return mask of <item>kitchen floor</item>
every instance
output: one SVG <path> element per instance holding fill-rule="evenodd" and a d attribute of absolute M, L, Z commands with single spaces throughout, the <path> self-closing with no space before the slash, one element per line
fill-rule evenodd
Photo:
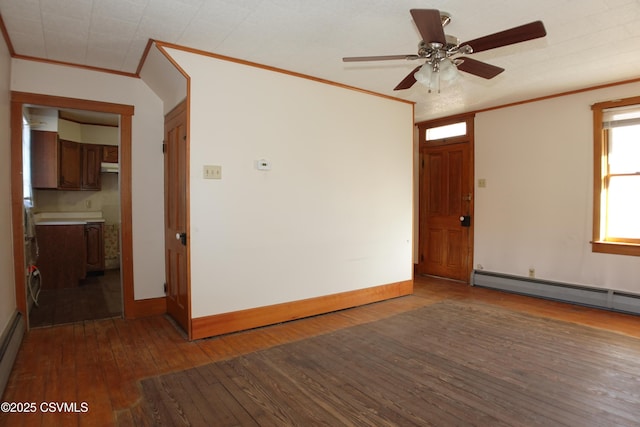
<path fill-rule="evenodd" d="M 52 290 L 43 290 L 38 297 L 38 306 L 34 305 L 30 311 L 30 327 L 34 328 L 65 324 L 86 320 L 92 320 L 116 317 L 122 317 L 122 291 L 120 273 L 119 269 L 107 270 L 103 276 L 91 276 L 81 281 L 78 287 Z"/>

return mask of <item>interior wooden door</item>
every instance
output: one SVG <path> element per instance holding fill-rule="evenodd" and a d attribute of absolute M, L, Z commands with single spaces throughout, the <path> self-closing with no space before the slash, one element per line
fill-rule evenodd
<path fill-rule="evenodd" d="M 428 274 L 468 282 L 470 273 L 472 204 L 471 151 L 469 142 L 434 146 L 429 146 L 421 148 L 420 199 L 420 248 L 418 270 L 419 274 Z"/>
<path fill-rule="evenodd" d="M 187 116 L 186 103 L 182 102 L 165 117 L 165 139 L 164 143 L 165 161 L 165 222 L 166 284 L 167 310 L 169 315 L 191 336 L 190 327 L 190 292 L 188 262 L 189 237 L 187 233 L 187 139 Z"/>

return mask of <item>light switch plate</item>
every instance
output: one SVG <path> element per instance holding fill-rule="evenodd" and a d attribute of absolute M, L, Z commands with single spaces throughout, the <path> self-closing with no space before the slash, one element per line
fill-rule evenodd
<path fill-rule="evenodd" d="M 203 178 L 206 179 L 221 179 L 221 166 L 219 165 L 204 165 L 203 168 Z"/>

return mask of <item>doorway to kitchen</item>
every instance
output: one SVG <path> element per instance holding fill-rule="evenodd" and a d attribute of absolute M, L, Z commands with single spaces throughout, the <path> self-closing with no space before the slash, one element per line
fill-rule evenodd
<path fill-rule="evenodd" d="M 26 267 L 30 273 L 27 282 L 27 306 L 31 328 L 122 316 L 122 285 L 120 273 L 120 198 L 118 174 L 119 128 L 119 116 L 115 114 L 73 109 L 31 105 L 23 107 L 23 179 L 25 192 L 31 195 L 25 203 Z"/>
<path fill-rule="evenodd" d="M 44 298 L 43 292 L 49 287 L 56 287 L 57 297 L 61 295 L 60 287 L 70 294 L 81 289 L 88 289 L 99 283 L 106 317 L 111 317 L 115 309 L 119 316 L 134 317 L 131 209 L 131 138 L 133 106 L 19 92 L 11 92 L 11 123 L 12 157 L 11 162 L 13 235 L 25 238 L 14 238 L 14 263 L 17 307 L 28 320 L 30 311 L 35 311 L 30 283 L 34 284 L 33 291 L 40 291 L 36 298 Z M 52 163 L 64 177 L 58 175 L 57 184 L 47 189 L 46 184 L 38 183 L 33 193 L 27 191 L 22 170 L 31 166 L 32 153 L 23 148 L 23 129 L 31 137 L 36 126 L 46 121 L 24 113 L 29 108 L 55 109 L 58 121 L 61 117 L 77 131 L 62 130 L 65 140 L 58 135 L 49 144 L 49 152 L 44 157 L 55 157 Z M 84 133 L 91 136 L 92 144 L 79 141 L 77 129 L 89 123 L 75 114 L 87 114 L 98 117 L 95 113 L 100 113 L 117 123 L 112 130 L 117 135 L 118 159 L 103 166 L 101 148 L 113 154 L 114 149 L 95 135 L 96 129 L 87 128 Z M 38 264 L 47 270 L 41 259 L 34 265 L 32 253 L 35 249 L 40 252 L 53 252 L 54 256 L 75 258 L 73 268 L 41 271 Z M 79 314 L 70 314 L 64 322 L 81 320 L 89 311 L 94 318 L 103 309 L 76 296 L 71 298 L 72 304 L 58 299 L 57 305 L 73 306 Z M 109 259 L 109 233 L 120 235 L 115 245 L 116 259 Z M 42 242 L 52 230 L 59 235 L 53 238 L 56 244 L 52 249 Z M 79 172 L 70 173 L 78 168 L 73 167 L 74 150 L 80 153 Z M 112 189 L 107 198 L 97 196 L 100 186 Z M 119 230 L 111 230 L 107 226 L 119 219 Z M 38 247 L 31 244 L 34 233 L 38 239 Z M 59 192 L 66 194 L 60 201 L 55 194 Z M 61 150 L 61 140 L 65 142 L 65 151 Z M 81 166 L 93 164 L 90 170 Z M 47 227 L 37 234 L 39 226 Z M 49 319 L 48 324 L 60 323 Z M 29 174 L 33 179 L 39 172 Z M 74 188 L 56 188 L 60 185 Z M 45 171 L 45 167 L 33 169 Z"/>

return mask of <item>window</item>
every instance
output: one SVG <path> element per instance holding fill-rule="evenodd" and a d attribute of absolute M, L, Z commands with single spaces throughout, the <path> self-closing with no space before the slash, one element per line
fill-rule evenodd
<path fill-rule="evenodd" d="M 429 141 L 442 139 L 449 138 L 457 136 L 462 136 L 467 134 L 466 121 L 451 124 L 434 127 L 426 129 L 426 140 Z"/>
<path fill-rule="evenodd" d="M 596 104 L 592 107 L 594 115 L 594 204 L 593 251 L 618 254 L 640 256 L 640 97 Z"/>
<path fill-rule="evenodd" d="M 436 146 L 449 144 L 464 143 L 468 141 L 473 132 L 473 124 L 474 114 L 463 114 L 445 118 L 415 123 L 419 131 L 419 141 L 420 145 Z"/>
<path fill-rule="evenodd" d="M 30 139 L 31 131 L 27 119 L 23 115 L 23 128 L 22 132 L 23 154 L 23 165 L 22 169 L 23 187 L 23 200 L 25 208 L 33 208 L 33 194 L 31 182 L 31 143 Z"/>

